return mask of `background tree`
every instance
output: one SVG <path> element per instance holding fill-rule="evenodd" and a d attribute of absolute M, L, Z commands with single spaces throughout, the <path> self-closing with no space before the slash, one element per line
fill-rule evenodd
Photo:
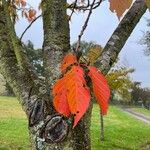
<path fill-rule="evenodd" d="M 132 99 L 131 99 L 133 104 L 136 105 L 142 105 L 147 109 L 149 109 L 150 105 L 150 89 L 148 88 L 143 88 L 141 87 L 141 83 L 139 82 L 134 82 L 133 85 L 131 95 Z"/>
<path fill-rule="evenodd" d="M 97 58 L 99 57 L 102 52 L 102 48 L 101 45 L 100 45 L 93 41 L 88 42 L 84 41 L 81 41 L 80 44 L 80 50 L 82 53 L 82 58 L 81 56 L 80 61 L 84 63 L 88 63 L 92 65 L 96 62 Z M 76 42 L 71 45 L 72 49 L 75 49 L 76 45 L 77 47 L 77 42 Z"/>
<path fill-rule="evenodd" d="M 86 27 L 93 9 L 97 8 L 101 3 L 103 1 L 75 1 L 68 5 L 65 0 L 48 0 L 42 1 L 41 5 L 42 13 L 44 36 L 43 49 L 42 47 L 44 72 L 45 79 L 41 80 L 35 72 L 33 67 L 24 51 L 24 47 L 20 40 L 16 35 L 14 25 L 16 19 L 18 7 L 22 8 L 18 10 L 24 11 L 23 14 L 29 21 L 35 21 L 35 10 L 31 7 L 24 9 L 26 6 L 26 2 L 22 0 L 13 1 L 0 0 L 0 71 L 13 89 L 25 112 L 29 121 L 29 129 L 32 145 L 32 149 L 38 149 L 43 150 L 47 145 L 51 145 L 48 148 L 53 150 L 58 149 L 84 149 L 91 150 L 90 139 L 90 125 L 91 109 L 89 109 L 75 129 L 70 131 L 67 139 L 70 139 L 65 143 L 59 144 L 60 141 L 64 139 L 68 132 L 67 127 L 71 125 L 61 115 L 57 115 L 52 105 L 51 88 L 54 83 L 59 77 L 59 65 L 64 55 L 70 50 L 69 23 L 68 17 L 66 13 L 66 9 L 72 9 L 70 17 L 71 17 L 75 10 L 88 11 L 89 13 L 78 39 L 77 50 L 79 50 L 81 38 Z M 145 1 L 141 0 L 137 0 L 124 17 L 104 48 L 103 51 L 95 63 L 101 70 L 103 74 L 107 74 L 122 48 L 136 25 L 146 10 L 147 8 Z M 120 17 L 125 10 L 129 7 L 132 1 L 124 1 L 125 5 L 118 10 L 118 2 L 114 1 L 110 1 L 112 11 L 116 10 L 118 17 Z M 55 142 L 52 144 L 48 141 Z"/>
<path fill-rule="evenodd" d="M 134 72 L 134 69 L 129 69 L 125 67 L 121 67 L 121 68 L 112 69 L 107 75 L 106 77 L 108 81 L 112 94 L 111 99 L 112 102 L 114 102 L 115 98 L 114 100 L 114 95 L 115 93 L 120 95 L 122 100 L 120 101 L 125 102 L 129 102 L 131 99 L 131 93 L 132 85 L 132 81 L 129 76 L 129 74 Z"/>
<path fill-rule="evenodd" d="M 142 38 L 140 42 L 141 44 L 146 46 L 145 50 L 144 48 L 144 53 L 146 56 L 150 56 L 150 30 L 149 30 L 144 33 L 144 37 Z M 147 22 L 147 26 L 150 27 L 150 21 L 148 18 Z"/>
<path fill-rule="evenodd" d="M 131 95 L 132 95 L 132 103 L 136 105 L 138 102 L 139 101 L 141 100 L 141 95 L 140 97 L 141 93 L 140 83 L 141 84 L 140 82 L 134 82 Z"/>
<path fill-rule="evenodd" d="M 42 49 L 35 49 L 33 43 L 30 41 L 28 41 L 27 44 L 24 45 L 24 49 L 27 54 L 27 55 L 29 59 L 29 60 L 38 74 L 39 76 L 43 76 L 44 71 L 43 64 Z"/>
<path fill-rule="evenodd" d="M 150 109 L 150 89 L 148 88 L 142 88 L 140 94 L 141 92 L 141 100 L 144 108 L 149 109 Z"/>

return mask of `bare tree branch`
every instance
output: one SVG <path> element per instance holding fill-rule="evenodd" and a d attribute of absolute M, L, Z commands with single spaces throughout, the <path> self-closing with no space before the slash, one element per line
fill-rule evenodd
<path fill-rule="evenodd" d="M 67 8 L 76 10 L 81 11 L 85 11 L 90 10 L 90 7 L 93 5 L 93 8 L 91 9 L 96 9 L 101 3 L 101 0 L 99 0 L 99 1 L 94 3 L 94 6 L 92 3 L 90 5 L 90 0 L 88 0 L 87 5 L 83 5 L 81 6 L 77 5 L 77 2 L 76 1 L 69 5 Z M 76 4 L 76 5 L 75 6 L 75 4 Z"/>
<path fill-rule="evenodd" d="M 6 18 L 4 19 L 6 20 L 2 20 L 5 22 L 5 26 L 7 30 L 8 35 L 9 33 L 9 38 L 11 45 L 12 49 L 13 49 L 16 56 L 17 63 L 19 67 L 23 70 L 25 70 L 30 74 L 32 74 L 32 76 L 36 76 L 34 70 L 33 72 L 33 68 L 29 62 L 29 61 L 26 54 L 25 54 L 22 46 L 19 39 L 18 38 L 15 31 L 13 21 L 12 23 L 11 17 L 9 11 L 9 6 L 5 0 L 3 0 L 3 3 L 2 8 L 4 9 L 0 11 L 4 14 L 3 15 L 2 17 Z"/>
<path fill-rule="evenodd" d="M 69 17 L 69 21 L 70 21 L 73 14 L 75 10 L 75 8 L 77 4 L 77 0 L 74 1 L 76 2 L 74 2 L 71 14 Z"/>
<path fill-rule="evenodd" d="M 26 28 L 23 32 L 20 37 L 20 41 L 21 41 L 24 35 L 27 31 L 32 25 L 35 21 L 39 19 L 42 15 L 40 15 L 36 17 Z"/>
<path fill-rule="evenodd" d="M 88 6 L 92 6 L 90 4 L 90 0 L 87 0 L 87 4 L 85 5 L 79 6 L 77 5 L 77 1 L 74 2 L 67 7 L 67 8 L 71 9 L 75 8 L 73 9 L 80 10 L 84 10 L 88 8 L 90 7 Z M 76 6 L 74 6 L 75 3 Z"/>
<path fill-rule="evenodd" d="M 93 8 L 96 0 L 93 0 L 92 4 L 91 4 L 89 12 L 86 20 L 79 35 L 78 38 L 76 49 L 76 53 L 79 49 L 81 40 L 82 35 L 83 35 L 86 28 L 88 24 L 90 17 L 92 13 Z M 100 4 L 102 1 L 103 0 L 100 0 Z"/>

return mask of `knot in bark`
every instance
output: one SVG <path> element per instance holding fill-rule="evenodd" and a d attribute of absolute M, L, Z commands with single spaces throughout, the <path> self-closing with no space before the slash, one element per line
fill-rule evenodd
<path fill-rule="evenodd" d="M 58 143 L 62 141 L 67 137 L 68 133 L 68 125 L 67 123 L 62 116 L 58 115 L 53 115 L 55 116 L 48 116 L 45 123 L 42 134 L 43 137 L 47 143 Z"/>

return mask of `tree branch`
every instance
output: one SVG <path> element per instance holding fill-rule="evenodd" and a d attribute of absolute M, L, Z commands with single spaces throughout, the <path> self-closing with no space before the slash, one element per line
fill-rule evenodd
<path fill-rule="evenodd" d="M 9 20 L 8 19 L 6 15 L 6 12 L 4 8 L 4 4 L 3 6 L 0 6 L 0 18 L 3 23 L 0 23 L 0 67 L 0 71 L 6 79 L 13 89 L 16 95 L 20 101 L 24 109 L 28 116 L 29 111 L 28 113 L 30 103 L 32 103 L 31 98 L 33 95 L 33 91 L 34 93 L 36 89 L 40 94 L 39 90 L 39 86 L 44 86 L 44 83 L 40 81 L 30 66 L 29 62 L 25 59 L 27 62 L 24 61 L 25 64 L 26 62 L 26 65 L 21 67 L 27 67 L 26 69 L 22 69 L 18 64 L 18 61 L 14 50 L 16 47 L 12 44 L 16 44 L 17 45 L 19 43 L 12 43 L 14 42 L 12 38 L 16 38 L 15 35 L 11 36 L 9 35 L 13 33 L 9 33 L 12 32 L 13 32 L 13 27 L 9 28 L 8 23 Z M 33 89 L 31 93 L 31 90 L 34 86 L 34 91 Z M 22 47 L 20 45 L 20 47 L 22 51 Z M 22 56 L 26 57 L 25 55 Z"/>
<path fill-rule="evenodd" d="M 145 12 L 147 8 L 147 7 L 144 1 L 142 0 L 136 0 L 130 9 L 127 13 L 123 18 L 118 26 L 112 35 L 104 48 L 102 53 L 96 62 L 95 65 L 100 68 L 100 69 L 105 75 L 108 72 L 115 61 L 119 53 L 125 44 L 126 42 L 133 30 L 140 20 L 140 19 Z"/>
<path fill-rule="evenodd" d="M 20 37 L 20 41 L 21 41 L 24 35 L 27 31 L 32 25 L 35 21 L 39 19 L 42 15 L 40 15 L 36 17 L 27 27 L 21 35 Z"/>
<path fill-rule="evenodd" d="M 85 7 L 85 5 L 79 6 L 77 4 L 77 0 L 74 1 L 76 2 L 74 2 L 67 7 L 67 8 L 72 9 L 80 10 L 84 10 L 88 8 L 89 8 L 90 4 L 90 0 L 87 0 L 87 3 Z"/>
<path fill-rule="evenodd" d="M 74 4 L 73 5 L 72 11 L 69 17 L 69 21 L 70 21 L 73 14 L 75 10 L 75 8 L 77 4 L 77 0 L 75 0 Z"/>
<path fill-rule="evenodd" d="M 11 19 L 9 11 L 9 7 L 8 3 L 4 0 L 3 1 L 3 6 L 2 4 L 3 12 L 3 16 L 5 19 L 5 24 L 7 31 L 9 35 L 9 43 L 11 43 L 12 49 L 13 49 L 16 56 L 16 59 L 19 66 L 22 70 L 26 70 L 30 75 L 31 73 L 31 76 L 36 76 L 33 70 L 33 68 L 29 62 L 29 61 L 26 54 L 25 53 L 22 46 L 20 41 L 17 36 L 14 28 L 14 25 Z"/>
<path fill-rule="evenodd" d="M 95 3 L 95 0 L 93 0 L 92 4 L 90 6 L 89 12 L 86 20 L 79 35 L 78 38 L 76 49 L 76 53 L 78 51 L 80 46 L 81 38 L 88 24 L 90 17 L 92 13 L 93 8 Z M 102 1 L 103 0 L 101 0 L 100 1 L 99 6 Z"/>
<path fill-rule="evenodd" d="M 77 5 L 77 0 L 71 4 L 66 8 L 68 8 L 74 10 L 72 9 L 80 11 L 85 11 L 90 10 L 92 5 L 93 5 L 92 9 L 96 9 L 101 3 L 101 0 L 99 0 L 99 1 L 94 3 L 94 6 L 92 2 L 90 5 L 90 0 L 88 0 L 86 5 L 80 5 L 82 6 Z"/>

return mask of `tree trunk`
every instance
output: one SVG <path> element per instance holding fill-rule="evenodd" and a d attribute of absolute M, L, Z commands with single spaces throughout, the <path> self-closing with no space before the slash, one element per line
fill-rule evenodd
<path fill-rule="evenodd" d="M 100 112 L 100 122 L 101 126 L 100 131 L 100 140 L 103 141 L 104 141 L 104 121 L 102 112 Z"/>
<path fill-rule="evenodd" d="M 91 136 L 90 132 L 91 120 L 92 110 L 93 104 L 91 103 L 89 108 L 87 112 L 84 116 L 80 121 L 79 123 L 72 132 L 73 132 L 73 150 L 91 150 L 91 140 L 90 136 Z"/>
<path fill-rule="evenodd" d="M 59 65 L 61 61 L 64 54 L 70 50 L 69 23 L 66 12 L 66 0 L 48 0 L 42 1 L 42 8 L 43 22 L 44 34 L 43 53 L 44 57 L 45 79 L 44 81 L 38 78 L 29 62 L 25 53 L 22 45 L 15 33 L 14 26 L 11 19 L 8 9 L 8 5 L 9 1 L 1 0 L 0 7 L 0 71 L 9 83 L 20 102 L 26 114 L 29 121 L 29 129 L 32 146 L 32 149 L 44 150 L 46 147 L 50 150 L 64 150 L 62 149 L 71 150 L 91 150 L 90 137 L 90 123 L 92 107 L 92 103 L 88 111 L 80 121 L 78 125 L 74 129 L 70 131 L 68 137 L 64 142 L 55 144 L 48 144 L 47 140 L 48 141 L 54 133 L 57 133 L 61 142 L 62 135 L 67 136 L 67 127 L 69 123 L 58 115 L 56 113 L 52 105 L 51 88 L 54 83 L 59 77 Z M 114 33 L 105 48 L 102 54 L 96 64 L 101 68 L 102 72 L 106 74 L 109 70 L 127 39 L 143 14 L 147 10 L 143 0 L 137 0 L 130 10 L 121 22 L 119 26 Z"/>

